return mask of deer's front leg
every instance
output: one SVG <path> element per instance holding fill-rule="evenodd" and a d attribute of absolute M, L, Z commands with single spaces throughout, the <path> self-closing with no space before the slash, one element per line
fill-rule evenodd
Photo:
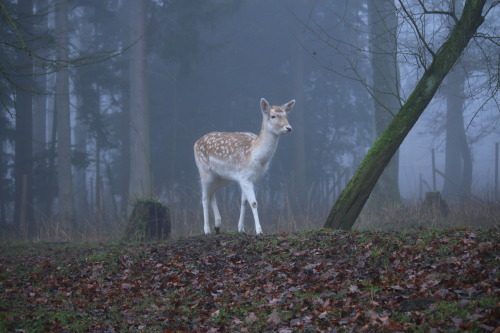
<path fill-rule="evenodd" d="M 262 230 L 259 219 L 257 207 L 258 207 L 253 186 L 253 183 L 249 181 L 240 181 L 240 185 L 242 189 L 242 192 L 247 199 L 251 207 L 255 223 L 255 231 L 257 235 L 261 235 L 262 234 Z"/>
<path fill-rule="evenodd" d="M 244 224 L 244 217 L 245 213 L 246 205 L 248 202 L 244 193 L 242 189 L 242 194 L 240 211 L 240 215 L 238 225 L 238 229 L 239 233 L 245 233 Z"/>

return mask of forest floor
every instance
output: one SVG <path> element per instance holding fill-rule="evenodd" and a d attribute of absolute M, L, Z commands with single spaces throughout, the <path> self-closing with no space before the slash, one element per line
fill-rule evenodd
<path fill-rule="evenodd" d="M 0 331 L 13 332 L 65 331 L 72 332 L 171 332 L 194 331 L 261 332 L 266 331 L 289 332 L 395 332 L 400 331 L 443 332 L 463 331 L 478 332 L 500 332 L 500 229 L 481 230 L 461 229 L 419 229 L 402 232 L 346 232 L 323 230 L 298 233 L 269 235 L 259 238 L 231 233 L 207 236 L 196 236 L 155 243 L 109 244 L 42 243 L 34 244 L 20 243 L 0 244 Z"/>

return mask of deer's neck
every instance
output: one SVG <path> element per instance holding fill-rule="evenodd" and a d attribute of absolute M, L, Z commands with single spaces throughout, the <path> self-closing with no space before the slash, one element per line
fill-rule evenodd
<path fill-rule="evenodd" d="M 279 136 L 272 133 L 267 130 L 263 121 L 261 130 L 259 134 L 254 143 L 252 154 L 252 159 L 259 162 L 263 166 L 267 167 L 267 166 L 273 155 L 277 147 L 279 139 Z"/>

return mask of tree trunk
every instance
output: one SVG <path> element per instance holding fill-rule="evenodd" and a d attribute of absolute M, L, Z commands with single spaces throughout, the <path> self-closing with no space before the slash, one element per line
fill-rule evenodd
<path fill-rule="evenodd" d="M 467 138 L 464 126 L 463 114 L 465 102 L 464 87 L 465 87 L 466 73 L 463 68 L 459 67 L 451 71 L 447 78 L 447 93 L 446 136 L 445 169 L 445 176 L 443 190 L 443 197 L 449 200 L 454 200 L 463 199 L 469 196 L 471 192 L 472 180 L 472 160 L 470 148 L 467 142 Z M 450 3 L 450 10 L 453 10 L 457 16 L 461 14 L 460 9 L 461 0 L 452 0 Z"/>
<path fill-rule="evenodd" d="M 77 69 L 77 73 L 74 80 L 75 90 L 77 94 L 77 115 L 74 129 L 75 151 L 83 156 L 87 156 L 87 141 L 89 137 L 89 122 L 92 123 L 92 116 L 100 113 L 100 96 L 95 87 L 95 81 L 93 71 L 88 68 L 82 67 Z M 89 203 L 87 198 L 88 194 L 86 177 L 87 171 L 85 167 L 79 166 L 75 168 L 74 181 L 75 188 L 74 189 L 76 218 L 79 224 L 83 223 L 89 216 Z M 96 41 L 94 22 L 87 22 L 80 27 L 79 32 L 79 41 L 82 52 L 79 57 L 83 58 L 86 57 L 88 51 Z M 83 9 L 85 17 L 93 17 L 96 9 L 89 7 Z M 96 151 L 98 148 L 99 142 L 96 142 Z"/>
<path fill-rule="evenodd" d="M 122 120 L 124 123 L 121 127 L 127 130 L 122 131 L 122 144 L 120 148 L 120 159 L 122 167 L 122 172 L 119 179 L 121 183 L 120 186 L 121 199 L 120 206 L 120 213 L 124 216 L 126 216 L 129 205 L 129 193 L 130 171 L 130 160 L 131 162 L 130 153 L 130 131 L 128 130 L 129 126 L 130 122 L 130 95 L 125 93 L 122 101 L 124 107 L 122 108 L 123 116 Z M 129 83 L 125 83 L 125 87 L 124 91 L 129 91 Z"/>
<path fill-rule="evenodd" d="M 57 146 L 58 168 L 58 187 L 59 209 L 59 220 L 70 227 L 75 227 L 75 215 L 72 178 L 71 161 L 71 133 L 70 114 L 69 91 L 69 72 L 67 67 L 62 67 L 56 74 L 56 101 L 57 123 Z M 68 34 L 67 1 L 63 0 L 56 3 L 55 23 L 56 45 L 56 55 L 57 59 L 63 62 L 68 61 L 68 47 L 69 41 Z"/>
<path fill-rule="evenodd" d="M 399 109 L 400 104 L 399 97 L 399 74 L 397 62 L 397 32 L 398 22 L 396 8 L 393 1 L 385 0 L 368 1 L 368 8 L 370 27 L 370 48 L 372 67 L 372 81 L 374 105 L 374 137 L 377 138 L 387 127 Z M 382 174 L 375 187 L 372 196 L 370 200 L 373 201 L 373 207 L 381 207 L 381 205 L 399 201 L 400 197 L 398 178 L 399 166 L 399 155 L 397 151 Z"/>
<path fill-rule="evenodd" d="M 33 97 L 33 142 L 34 168 L 40 170 L 47 170 L 47 98 L 47 70 L 36 65 L 35 70 L 36 70 L 34 79 L 35 83 L 35 94 Z M 36 15 L 40 15 L 35 29 L 38 36 L 44 36 L 48 34 L 49 25 L 48 24 L 48 15 L 43 15 L 48 7 L 48 0 L 35 0 L 36 10 Z M 39 220 L 44 215 L 40 213 L 44 211 L 47 194 L 45 190 L 43 192 L 39 191 L 34 193 L 34 206 L 35 220 Z M 39 188 L 45 189 L 47 184 L 47 174 L 42 172 L 34 173 L 34 179 L 33 183 Z M 45 40 L 40 39 L 38 42 L 35 42 L 35 49 L 40 50 L 37 53 L 44 57 L 49 58 L 48 51 L 44 49 Z"/>
<path fill-rule="evenodd" d="M 131 107 L 130 102 L 130 93 L 131 89 L 129 80 L 127 78 L 127 74 L 130 78 L 130 71 L 123 74 L 124 76 L 122 88 L 122 111 L 123 116 L 119 118 L 124 122 L 119 127 L 123 129 L 119 135 L 121 139 L 120 154 L 121 173 L 118 178 L 119 192 L 121 197 L 120 206 L 120 212 L 122 216 L 126 216 L 129 208 L 129 199 L 130 165 L 131 158 L 130 157 L 131 148 L 130 143 L 130 111 Z M 132 33 L 126 29 L 122 30 L 121 38 L 124 44 L 129 45 L 133 44 L 132 37 Z M 132 2 L 125 2 L 122 10 L 121 15 L 126 18 L 130 17 L 131 13 L 130 7 Z M 125 59 L 127 68 L 130 68 L 130 58 L 126 57 Z"/>
<path fill-rule="evenodd" d="M 292 41 L 291 50 L 291 70 L 293 97 L 296 101 L 294 108 L 294 114 L 293 118 L 297 125 L 291 127 L 294 128 L 292 137 L 294 150 L 293 159 L 293 167 L 294 171 L 292 188 L 294 197 L 289 199 L 293 201 L 296 213 L 303 212 L 307 206 L 308 191 L 307 172 L 306 162 L 307 160 L 307 154 L 305 146 L 305 132 L 306 124 L 304 114 L 305 105 L 304 86 L 304 59 L 303 36 L 300 30 Z M 297 1 L 291 2 L 292 8 L 298 15 L 307 11 L 305 2 Z M 296 17 L 292 15 L 291 20 L 296 21 Z"/>
<path fill-rule="evenodd" d="M 75 208 L 76 218 L 79 224 L 82 224 L 85 220 L 88 214 L 87 186 L 86 185 L 86 168 L 82 167 L 76 167 L 74 175 L 74 181 L 75 189 L 74 193 L 75 197 Z M 75 151 L 86 156 L 87 152 L 87 141 L 88 125 L 83 121 L 78 121 L 78 116 L 74 129 L 75 147 Z M 77 104 L 78 112 L 80 116 L 87 104 L 85 100 L 89 96 L 84 96 L 85 89 L 75 83 L 77 89 L 80 93 L 77 97 Z"/>
<path fill-rule="evenodd" d="M 448 84 L 447 95 L 446 132 L 445 173 L 444 185 L 442 193 L 444 198 L 448 200 L 458 200 L 464 198 L 471 194 L 472 168 L 472 159 L 465 131 L 463 115 L 465 99 L 464 93 L 465 73 L 462 69 L 458 68 L 448 75 L 447 80 Z"/>
<path fill-rule="evenodd" d="M 97 134 L 96 142 L 95 157 L 95 215 L 97 219 L 97 223 L 102 226 L 104 221 L 103 217 L 104 215 L 103 188 L 101 172 L 101 143 L 100 136 L 101 135 Z"/>
<path fill-rule="evenodd" d="M 297 204 L 306 203 L 308 191 L 306 161 L 307 161 L 305 145 L 305 129 L 304 108 L 305 104 L 304 95 L 303 58 L 303 48 L 298 44 L 292 55 L 292 65 L 294 97 L 296 100 L 296 104 L 294 110 L 296 113 L 294 117 L 295 122 L 300 125 L 295 126 L 293 136 L 295 153 L 293 154 L 294 162 L 294 195 L 297 197 L 292 200 L 297 200 Z M 299 209 L 303 209 L 306 207 L 296 207 Z"/>
<path fill-rule="evenodd" d="M 4 166 L 5 161 L 4 160 L 3 142 L 0 140 L 0 239 L 4 238 L 6 223 L 7 223 L 6 216 L 6 186 L 6 169 Z"/>
<path fill-rule="evenodd" d="M 30 238 L 34 235 L 35 231 L 33 208 L 33 111 L 32 99 L 34 83 L 33 78 L 33 60 L 27 50 L 21 48 L 18 54 L 19 76 L 16 80 L 17 89 L 16 92 L 16 116 L 15 139 L 15 199 L 14 224 L 24 238 Z M 33 28 L 33 24 L 31 18 L 33 11 L 33 0 L 20 0 L 18 4 L 19 14 L 19 18 L 22 23 L 23 28 L 21 34 L 28 50 L 32 48 L 29 42 Z"/>
<path fill-rule="evenodd" d="M 52 208 L 54 199 L 56 186 L 55 182 L 56 170 L 55 162 L 56 156 L 57 127 L 57 110 L 56 101 L 55 97 L 53 101 L 52 114 L 51 121 L 49 126 L 51 135 L 50 141 L 48 149 L 48 160 L 47 162 L 48 174 L 46 182 L 46 188 L 44 200 L 44 215 L 47 220 L 52 220 L 53 216 Z"/>
<path fill-rule="evenodd" d="M 47 85 L 47 72 L 45 69 L 38 66 L 35 75 L 35 92 L 33 108 L 33 150 L 35 154 L 42 154 L 46 151 L 47 135 L 47 105 L 46 107 L 47 97 L 46 93 Z M 36 27 L 36 31 L 39 36 L 45 36 L 48 32 L 48 15 L 43 15 L 44 11 L 46 11 L 48 6 L 48 0 L 35 0 L 37 13 L 39 17 Z M 48 57 L 48 52 L 43 50 L 44 44 L 41 40 L 36 43 L 35 47 L 40 50 L 41 56 Z"/>
<path fill-rule="evenodd" d="M 462 16 L 453 29 L 447 39 L 439 49 L 430 65 L 426 70 L 406 102 L 395 116 L 387 128 L 378 138 L 361 163 L 353 177 L 332 208 L 324 226 L 330 228 L 349 230 L 355 222 L 381 174 L 409 132 L 432 99 L 444 78 L 451 69 L 484 19 L 481 15 L 486 0 L 466 0 Z"/>
<path fill-rule="evenodd" d="M 139 198 L 151 198 L 152 194 L 152 184 L 150 162 L 149 118 L 148 95 L 148 91 L 146 67 L 146 36 L 145 32 L 146 24 L 146 1 L 133 1 L 129 3 L 131 18 L 130 32 L 132 41 L 137 42 L 130 50 L 131 55 L 130 64 L 130 134 L 130 169 L 129 200 L 133 200 Z"/>

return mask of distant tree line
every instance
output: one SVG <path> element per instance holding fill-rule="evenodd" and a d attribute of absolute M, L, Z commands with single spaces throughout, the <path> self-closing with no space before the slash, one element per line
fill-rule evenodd
<path fill-rule="evenodd" d="M 112 233 L 130 210 L 130 203 L 139 198 L 159 198 L 168 204 L 200 212 L 198 182 L 192 147 L 197 138 L 210 131 L 258 131 L 260 124 L 259 100 L 263 96 L 276 105 L 295 98 L 297 103 L 290 121 L 295 133 L 283 139 L 272 163 L 271 171 L 260 186 L 258 195 L 271 204 L 296 216 L 307 215 L 309 211 L 324 213 L 345 185 L 373 142 L 406 98 L 401 82 L 407 82 L 411 73 L 421 73 L 428 61 L 421 50 L 429 46 L 407 36 L 414 17 L 416 24 L 423 24 L 421 1 L 370 1 L 362 0 L 318 3 L 256 0 L 147 1 L 93 0 L 9 0 L 1 2 L 0 37 L 0 98 L 2 110 L 0 114 L 0 230 L 5 236 L 8 229 L 23 238 L 32 238 L 47 230 L 61 229 L 69 232 L 86 233 L 89 229 Z M 470 194 L 472 176 L 470 142 L 463 117 L 466 102 L 472 100 L 464 86 L 489 87 L 488 96 L 496 95 L 491 79 L 497 70 L 489 61 L 452 79 L 446 96 L 449 115 L 434 132 L 441 134 L 446 127 L 447 180 L 443 192 L 450 198 Z M 375 195 L 382 202 L 399 200 L 397 156 Z M 468 54 L 471 59 L 477 54 L 490 56 L 498 45 L 498 38 L 490 37 L 487 43 L 479 45 Z M 460 1 L 428 3 L 425 10 L 436 13 L 453 5 L 459 17 Z M 201 226 L 198 213 L 183 214 L 183 223 Z M 433 24 L 426 26 L 432 43 L 439 43 L 441 37 Z M 498 102 L 495 96 L 480 107 L 487 108 Z M 485 25 L 493 32 L 496 24 L 486 21 Z M 229 188 L 224 195 L 231 197 L 234 191 Z M 499 131 L 493 126 L 486 131 Z"/>

